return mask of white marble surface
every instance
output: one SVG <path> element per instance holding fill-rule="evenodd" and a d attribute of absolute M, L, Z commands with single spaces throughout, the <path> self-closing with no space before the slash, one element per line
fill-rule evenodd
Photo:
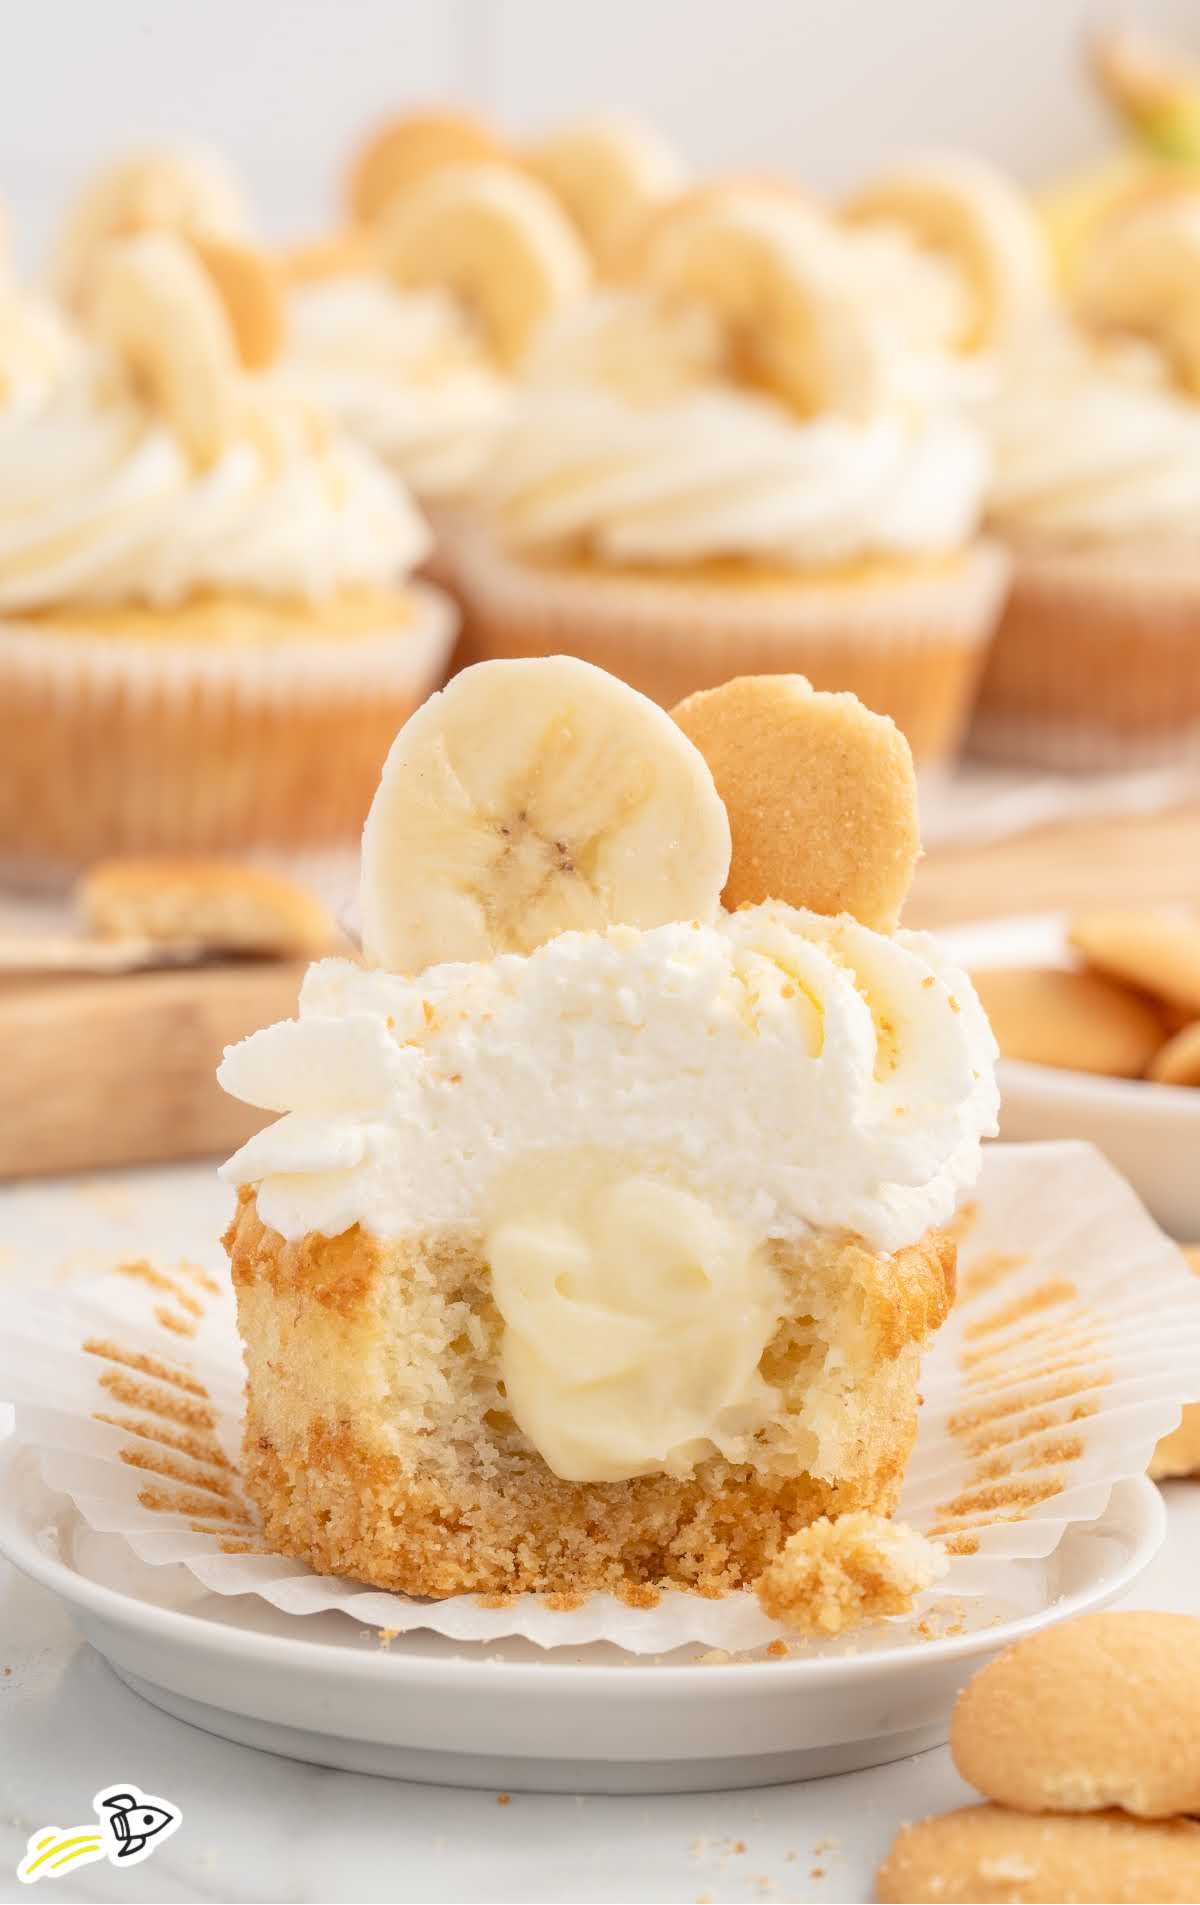
<path fill-rule="evenodd" d="M 47 1899 L 234 1901 L 637 1901 L 862 1900 L 870 1895 L 872 1873 L 900 1821 L 969 1800 L 944 1750 L 849 1776 L 759 1791 L 657 1798 L 570 1798 L 515 1794 L 506 1806 L 487 1793 L 403 1784 L 308 1766 L 230 1744 L 170 1719 L 129 1692 L 81 1638 L 55 1598 L 0 1563 L 0 1901 L 28 1897 L 14 1869 L 34 1829 L 86 1820 L 93 1791 L 124 1777 L 181 1805 L 184 1824 L 148 1863 L 124 1873 L 96 1864 L 46 1886 Z M 47 1199 L 44 1185 L 0 1193 L 0 1303 L 29 1276 L 77 1276 L 112 1259 L 112 1246 L 169 1257 L 188 1241 L 187 1173 L 164 1171 L 141 1177 L 136 1193 L 121 1179 L 89 1179 Z M 1168 1491 L 1170 1534 L 1167 1545 L 1128 1603 L 1200 1613 L 1200 1484 L 1173 1484 Z"/>

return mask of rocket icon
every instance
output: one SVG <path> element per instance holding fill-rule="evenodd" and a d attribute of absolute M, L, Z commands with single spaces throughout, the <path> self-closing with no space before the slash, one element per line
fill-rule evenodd
<path fill-rule="evenodd" d="M 133 1792 L 124 1791 L 111 1794 L 98 1801 L 97 1810 L 108 1810 L 109 1816 L 107 1822 L 117 1843 L 116 1858 L 122 1861 L 135 1858 L 145 1850 L 150 1839 L 179 1822 L 178 1812 L 159 1803 L 147 1803 Z"/>

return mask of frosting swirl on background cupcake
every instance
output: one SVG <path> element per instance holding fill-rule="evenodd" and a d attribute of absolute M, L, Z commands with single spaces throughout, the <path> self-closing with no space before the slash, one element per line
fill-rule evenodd
<path fill-rule="evenodd" d="M 289 305 L 290 339 L 284 372 L 293 386 L 320 402 L 351 431 L 401 472 L 419 494 L 451 498 L 470 487 L 488 460 L 510 404 L 511 386 L 499 373 L 461 305 L 443 291 L 400 292 L 381 276 L 349 275 L 296 289 Z"/>
<path fill-rule="evenodd" d="M 719 330 L 702 309 L 667 313 L 650 294 L 628 293 L 595 299 L 560 318 L 534 350 L 520 403 L 491 474 L 490 488 L 508 541 L 532 551 L 576 550 L 613 563 L 679 564 L 721 558 L 741 558 L 804 567 L 829 565 L 864 557 L 936 555 L 962 546 L 976 528 L 987 476 L 987 453 L 980 432 L 945 406 L 915 406 L 901 375 L 893 384 L 893 400 L 873 416 L 799 415 L 773 396 L 733 381 Z M 911 361 L 899 348 L 892 359 L 902 371 Z"/>
<path fill-rule="evenodd" d="M 42 405 L 0 431 L 0 610 L 8 612 L 123 600 L 169 607 L 198 590 L 232 590 L 317 600 L 345 587 L 387 585 L 416 564 L 428 548 L 428 532 L 401 488 L 366 450 L 339 437 L 318 414 L 263 392 L 252 430 L 228 446 L 211 467 L 197 467 L 174 431 L 131 387 L 120 366 L 99 356 L 91 358 Z"/>

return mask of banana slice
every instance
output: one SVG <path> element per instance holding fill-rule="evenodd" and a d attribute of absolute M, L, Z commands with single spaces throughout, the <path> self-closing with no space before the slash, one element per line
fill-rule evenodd
<path fill-rule="evenodd" d="M 77 309 L 86 303 L 97 261 L 112 240 L 154 230 L 237 238 L 249 228 L 240 190 L 220 156 L 203 149 L 156 150 L 128 158 L 103 171 L 81 195 L 69 215 L 57 248 L 52 277 L 59 295 L 68 306 Z"/>
<path fill-rule="evenodd" d="M 728 174 L 694 184 L 667 201 L 656 204 L 622 234 L 607 262 L 607 276 L 634 286 L 642 279 L 650 250 L 672 224 L 689 219 L 704 210 L 730 204 L 760 204 L 781 209 L 794 208 L 800 217 L 822 216 L 819 201 L 803 187 L 787 176 L 764 174 Z"/>
<path fill-rule="evenodd" d="M 233 331 L 241 364 L 248 370 L 262 370 L 277 360 L 285 337 L 285 304 L 281 274 L 269 258 L 256 248 L 230 240 L 198 236 L 190 242 L 221 299 Z"/>
<path fill-rule="evenodd" d="M 964 155 L 938 155 L 914 160 L 891 171 L 857 194 L 843 210 L 849 223 L 893 222 L 908 230 L 917 243 L 945 254 L 957 265 L 973 294 L 973 316 L 958 346 L 967 351 L 985 348 L 1003 339 L 1049 296 L 1050 268 L 1046 247 L 1031 207 L 1005 177 L 982 160 Z"/>
<path fill-rule="evenodd" d="M 572 219 L 594 261 L 601 269 L 617 254 L 624 239 L 658 205 L 675 197 L 683 189 L 686 175 L 683 162 L 671 146 L 650 128 L 626 119 L 606 118 L 564 129 L 525 149 L 524 166 L 550 190 Z"/>
<path fill-rule="evenodd" d="M 347 185 L 347 201 L 352 220 L 368 225 L 378 221 L 398 195 L 447 166 L 503 160 L 506 156 L 502 141 L 481 121 L 459 112 L 429 111 L 389 120 L 365 142 L 351 164 Z"/>
<path fill-rule="evenodd" d="M 585 291 L 590 273 L 586 253 L 566 216 L 549 193 L 532 179 L 498 164 L 446 168 L 396 201 L 377 234 L 380 263 L 402 287 L 440 287 L 455 291 L 477 314 L 498 360 L 507 367 L 517 363 L 541 320 Z"/>
<path fill-rule="evenodd" d="M 277 263 L 286 284 L 300 286 L 371 271 L 375 264 L 374 250 L 369 235 L 363 228 L 347 228 L 322 237 L 300 242 L 284 248 L 277 256 Z"/>
<path fill-rule="evenodd" d="M 723 903 L 731 911 L 772 898 L 828 915 L 851 914 L 863 924 L 884 933 L 894 930 L 920 854 L 916 783 L 909 745 L 890 719 L 870 711 L 851 694 L 815 691 L 802 675 L 738 677 L 717 688 L 695 692 L 675 707 L 673 717 L 707 760 L 731 823 L 733 852 Z"/>
<path fill-rule="evenodd" d="M 216 461 L 236 431 L 238 360 L 234 331 L 219 295 L 191 246 L 166 232 L 153 232 L 111 245 L 98 267 L 92 306 L 92 329 L 119 354 L 150 400 L 200 467 Z"/>
<path fill-rule="evenodd" d="M 364 829 L 361 900 L 364 951 L 371 963 L 409 974 L 436 962 L 483 960 L 504 952 L 526 953 L 566 930 L 602 930 L 617 922 L 645 928 L 683 919 L 713 920 L 730 865 L 729 820 L 702 755 L 664 711 L 611 675 L 576 658 L 553 657 L 485 662 L 463 671 L 411 718 L 394 742 Z"/>
<path fill-rule="evenodd" d="M 1098 242 L 1084 270 L 1078 294 L 1079 315 L 1100 330 L 1129 332 L 1146 337 L 1158 345 L 1170 362 L 1177 381 L 1193 397 L 1200 396 L 1200 203 L 1163 203 L 1121 221 L 1105 240 Z"/>
<path fill-rule="evenodd" d="M 874 325 L 855 293 L 842 238 L 814 209 L 733 197 L 702 206 L 693 215 L 667 221 L 650 243 L 645 260 L 645 281 L 670 300 L 700 304 L 714 312 L 726 331 L 733 374 L 769 389 L 805 416 L 831 411 L 858 418 L 875 413 L 885 392 L 885 366 Z"/>

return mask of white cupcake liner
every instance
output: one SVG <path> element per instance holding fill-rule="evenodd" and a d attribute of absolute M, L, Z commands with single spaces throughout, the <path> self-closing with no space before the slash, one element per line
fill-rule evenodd
<path fill-rule="evenodd" d="M 101 853 L 326 848 L 355 835 L 372 794 L 385 747 L 408 713 L 445 678 L 458 622 L 454 605 L 436 589 L 411 584 L 412 617 L 401 627 L 345 637 L 309 635 L 262 644 L 182 641 L 115 634 L 52 634 L 32 624 L 0 623 L 0 732 L 7 714 L 14 726 L 5 739 L 5 774 L 0 783 L 0 867 L 12 878 L 65 878 Z"/>
<path fill-rule="evenodd" d="M 479 519 L 450 527 L 443 540 L 443 569 L 465 609 L 461 660 L 566 652 L 603 666 L 669 708 L 686 695 L 745 673 L 805 673 L 819 689 L 848 688 L 906 729 L 919 763 L 936 763 L 954 756 L 969 714 L 985 653 L 1003 602 L 1010 568 L 1007 554 L 995 543 L 979 542 L 943 567 L 897 567 L 885 574 L 838 582 L 816 578 L 706 581 L 702 576 L 649 575 L 524 560 L 507 552 Z"/>
<path fill-rule="evenodd" d="M 969 741 L 970 752 L 995 761 L 1074 773 L 1200 767 L 1200 554 L 1186 549 L 1036 549 L 1016 549 L 1012 592 L 988 658 Z"/>
<path fill-rule="evenodd" d="M 1200 1397 L 1200 1283 L 1113 1168 L 1084 1144 L 988 1147 L 973 1220 L 960 1246 L 960 1300 L 925 1360 L 921 1385 L 926 1401 L 897 1516 L 943 1541 L 951 1564 L 936 1593 L 1010 1597 L 1014 1577 L 1052 1553 L 1068 1526 L 1100 1516 L 1116 1481 L 1144 1473 L 1157 1442 L 1178 1424 L 1181 1404 Z M 256 1515 L 241 1493 L 238 1471 L 243 1407 L 242 1367 L 229 1277 L 179 1268 L 162 1288 L 119 1270 L 11 1305 L 0 1351 L 0 1395 L 16 1404 L 16 1438 L 36 1451 L 47 1484 L 69 1496 L 91 1529 L 121 1537 L 145 1563 L 182 1566 L 215 1594 L 255 1594 L 288 1614 L 340 1609 L 358 1621 L 400 1632 L 423 1628 L 466 1642 L 520 1635 L 545 1648 L 607 1640 L 633 1653 L 656 1653 L 696 1642 L 736 1651 L 758 1646 L 781 1634 L 748 1592 L 713 1601 L 672 1591 L 653 1610 L 632 1609 L 600 1593 L 564 1612 L 529 1594 L 499 1608 L 465 1595 L 427 1602 L 316 1574 L 287 1556 L 230 1550 L 260 1544 Z M 210 1438 L 188 1455 L 189 1432 Z"/>

